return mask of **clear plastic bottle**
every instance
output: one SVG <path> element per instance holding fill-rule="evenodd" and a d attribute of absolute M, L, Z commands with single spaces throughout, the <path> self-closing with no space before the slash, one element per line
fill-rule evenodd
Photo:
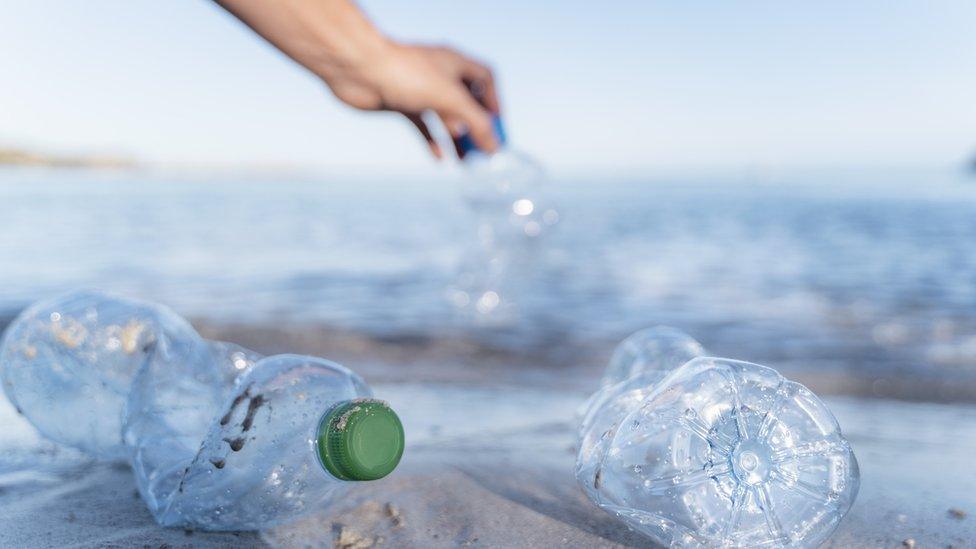
<path fill-rule="evenodd" d="M 127 459 L 132 466 L 140 493 L 159 524 L 215 530 L 252 530 L 273 526 L 324 506 L 341 492 L 348 481 L 380 479 L 394 469 L 402 454 L 404 437 L 399 419 L 385 403 L 372 399 L 370 389 L 360 377 L 340 365 L 315 357 L 288 355 L 264 357 L 235 345 L 202 339 L 184 319 L 162 306 L 85 291 L 34 305 L 21 314 L 7 330 L 0 351 L 0 369 L 5 393 L 21 413 L 47 437 L 104 459 Z"/>
<path fill-rule="evenodd" d="M 634 529 L 669 547 L 815 547 L 828 538 L 852 504 L 859 488 L 859 469 L 853 452 L 828 408 L 805 386 L 786 380 L 771 368 L 727 359 L 706 357 L 703 348 L 689 336 L 668 328 L 654 328 L 633 334 L 617 347 L 598 392 L 584 406 L 576 473 L 577 479 L 590 500 Z"/>
<path fill-rule="evenodd" d="M 458 148 L 462 151 L 468 176 L 462 186 L 462 195 L 475 223 L 475 243 L 468 248 L 452 299 L 459 308 L 472 311 L 479 319 L 507 321 L 515 314 L 517 296 L 533 276 L 539 253 L 539 242 L 559 220 L 559 214 L 546 193 L 546 178 L 542 167 L 532 157 L 509 146 L 500 117 L 493 118 L 495 133 L 501 148 L 489 155 L 477 149 L 470 136 L 463 136 L 458 142 Z"/>

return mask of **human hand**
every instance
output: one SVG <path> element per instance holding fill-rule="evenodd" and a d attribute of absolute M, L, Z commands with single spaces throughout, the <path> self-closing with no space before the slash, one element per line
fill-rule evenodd
<path fill-rule="evenodd" d="M 390 43 L 370 55 L 362 57 L 360 63 L 335 69 L 331 66 L 320 75 L 339 99 L 352 107 L 364 110 L 379 110 L 399 112 L 413 123 L 427 143 L 435 157 L 442 158 L 444 153 L 421 115 L 426 111 L 434 112 L 454 139 L 458 156 L 463 156 L 463 152 L 456 145 L 457 139 L 466 133 L 470 133 L 476 145 L 484 151 L 493 152 L 498 146 L 491 119 L 492 115 L 499 113 L 499 104 L 492 73 L 489 68 L 452 48 Z"/>

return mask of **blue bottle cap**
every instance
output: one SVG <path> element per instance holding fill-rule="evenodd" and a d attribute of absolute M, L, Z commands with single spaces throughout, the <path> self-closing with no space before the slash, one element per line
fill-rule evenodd
<path fill-rule="evenodd" d="M 468 132 L 457 138 L 457 146 L 463 156 L 474 151 L 480 151 L 469 132 Z M 505 145 L 507 141 L 505 130 L 500 115 L 494 114 L 492 118 L 493 131 L 500 147 Z"/>

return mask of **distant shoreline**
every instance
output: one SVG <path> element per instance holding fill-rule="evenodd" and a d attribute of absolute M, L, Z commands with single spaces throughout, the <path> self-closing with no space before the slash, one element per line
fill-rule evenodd
<path fill-rule="evenodd" d="M 91 155 L 59 155 L 14 148 L 0 148 L 0 166 L 48 167 L 61 168 L 104 169 L 130 169 L 138 167 L 138 163 L 132 159 L 122 157 Z"/>

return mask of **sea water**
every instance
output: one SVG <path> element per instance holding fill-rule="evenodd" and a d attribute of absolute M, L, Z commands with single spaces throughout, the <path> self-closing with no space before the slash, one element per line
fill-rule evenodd
<path fill-rule="evenodd" d="M 728 354 L 793 368 L 887 375 L 947 375 L 976 380 L 976 247 L 976 184 L 949 173 L 887 171 L 655 177 L 625 180 L 602 178 L 570 179 L 551 173 L 550 187 L 559 200 L 560 225 L 547 242 L 553 253 L 519 308 L 526 319 L 518 344 L 539 346 L 562 336 L 602 350 L 638 327 L 662 322 L 702 335 L 705 345 Z M 128 172 L 0 171 L 0 309 L 7 318 L 34 299 L 81 286 L 107 289 L 167 303 L 190 318 L 253 323 L 312 322 L 381 337 L 421 336 L 436 339 L 460 336 L 449 294 L 467 243 L 460 235 L 470 224 L 456 180 L 362 182 L 285 178 L 177 178 Z"/>

